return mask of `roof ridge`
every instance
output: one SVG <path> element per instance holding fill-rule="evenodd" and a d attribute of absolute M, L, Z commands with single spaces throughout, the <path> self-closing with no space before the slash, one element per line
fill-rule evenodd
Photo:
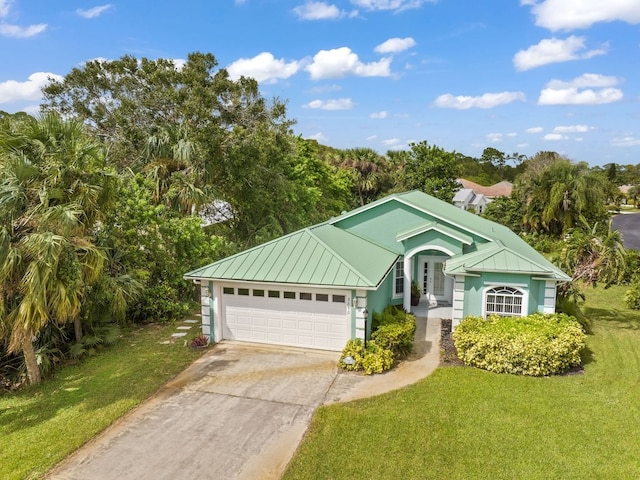
<path fill-rule="evenodd" d="M 553 269 L 550 269 L 529 258 L 524 256 L 520 253 L 507 246 L 499 240 L 496 240 L 496 243 L 499 243 L 498 247 L 495 252 L 491 253 L 491 256 L 495 255 L 505 250 L 514 255 L 532 264 L 533 264 L 539 268 L 544 272 L 553 272 Z M 468 266 L 470 267 L 476 266 L 479 261 L 475 263 Z M 466 263 L 463 265 L 466 267 Z"/>
<path fill-rule="evenodd" d="M 324 241 L 320 238 L 311 230 L 315 228 L 320 226 L 320 225 L 312 227 L 305 228 L 312 237 L 337 258 L 339 258 L 342 263 L 359 278 L 364 282 L 369 285 L 373 284 L 373 282 L 358 270 L 349 262 L 341 255 L 339 254 Z M 337 228 L 332 225 L 327 225 L 347 234 L 352 235 L 351 233 L 345 230 Z M 361 239 L 370 243 L 375 244 L 366 239 Z M 354 237 L 361 238 L 354 235 Z M 392 252 L 389 250 L 392 254 L 396 252 Z"/>

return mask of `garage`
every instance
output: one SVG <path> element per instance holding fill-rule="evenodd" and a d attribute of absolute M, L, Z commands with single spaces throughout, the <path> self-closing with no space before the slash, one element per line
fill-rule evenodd
<path fill-rule="evenodd" d="M 337 290 L 303 290 L 281 287 L 256 285 L 252 286 L 223 285 L 221 289 L 222 339 L 338 351 L 342 350 L 350 336 L 351 317 L 349 292 Z"/>

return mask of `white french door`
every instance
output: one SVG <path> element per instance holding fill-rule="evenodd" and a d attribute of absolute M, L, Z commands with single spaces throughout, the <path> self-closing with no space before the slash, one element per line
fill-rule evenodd
<path fill-rule="evenodd" d="M 452 279 L 448 278 L 444 275 L 444 264 L 446 259 L 442 257 L 426 256 L 419 256 L 419 276 L 423 295 L 425 295 L 430 304 L 433 305 L 440 303 L 450 303 L 452 299 Z"/>

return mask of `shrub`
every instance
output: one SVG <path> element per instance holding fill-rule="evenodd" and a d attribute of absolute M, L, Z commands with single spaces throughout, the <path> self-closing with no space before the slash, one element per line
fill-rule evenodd
<path fill-rule="evenodd" d="M 410 353 L 412 349 L 416 325 L 415 316 L 402 310 L 395 310 L 390 316 L 387 307 L 381 316 L 385 316 L 384 322 L 380 322 L 378 327 L 372 334 L 371 338 L 380 346 L 391 351 L 396 359 L 401 358 Z"/>
<path fill-rule="evenodd" d="M 352 339 L 347 342 L 339 361 L 339 366 L 344 369 L 350 371 L 362 371 L 367 375 L 374 373 L 381 373 L 391 368 L 393 364 L 393 353 L 389 350 L 381 347 L 372 340 L 367 342 L 366 350 L 362 339 Z M 344 363 L 349 356 L 353 362 Z"/>
<path fill-rule="evenodd" d="M 491 316 L 485 319 L 478 317 L 468 317 L 463 320 L 453 333 L 454 342 L 461 360 L 467 365 L 498 373 L 507 373 L 534 376 L 543 376 L 561 373 L 581 363 L 580 353 L 585 346 L 585 334 L 581 326 L 574 318 L 562 313 L 550 314 L 535 313 L 526 317 L 507 317 Z"/>
<path fill-rule="evenodd" d="M 624 300 L 627 307 L 633 310 L 640 310 L 640 283 L 635 283 L 631 288 L 627 290 L 624 296 Z"/>

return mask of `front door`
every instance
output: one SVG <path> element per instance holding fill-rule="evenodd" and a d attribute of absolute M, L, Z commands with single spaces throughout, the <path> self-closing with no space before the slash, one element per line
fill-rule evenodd
<path fill-rule="evenodd" d="M 423 295 L 425 295 L 431 306 L 440 303 L 450 303 L 452 294 L 452 279 L 448 278 L 444 275 L 444 267 L 445 259 L 442 257 L 435 257 L 421 256 L 419 264 L 420 266 L 420 277 Z"/>

